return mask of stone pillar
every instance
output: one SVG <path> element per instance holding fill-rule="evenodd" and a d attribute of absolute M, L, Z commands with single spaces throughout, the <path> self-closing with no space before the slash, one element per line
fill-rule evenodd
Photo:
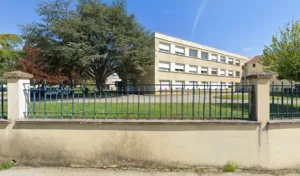
<path fill-rule="evenodd" d="M 270 117 L 270 109 L 269 111 L 270 103 L 269 95 L 270 93 L 270 88 L 269 82 L 272 77 L 272 74 L 268 73 L 257 73 L 259 74 L 255 74 L 247 76 L 247 78 L 249 81 L 249 85 L 253 85 L 252 91 L 251 104 L 251 112 L 253 119 L 261 122 L 265 122 L 269 121 Z"/>
<path fill-rule="evenodd" d="M 9 72 L 4 74 L 4 78 L 7 79 L 7 88 L 8 108 L 8 119 L 9 121 L 13 121 L 23 119 L 26 117 L 25 113 L 30 101 L 30 99 L 29 101 L 30 95 L 28 95 L 28 91 L 25 91 L 26 88 L 27 90 L 30 86 L 30 80 L 33 76 L 33 75 L 19 71 L 12 71 L 14 72 Z"/>

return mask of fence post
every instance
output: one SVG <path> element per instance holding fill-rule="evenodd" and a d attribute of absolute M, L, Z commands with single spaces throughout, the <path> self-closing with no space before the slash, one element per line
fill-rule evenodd
<path fill-rule="evenodd" d="M 33 75 L 24 72 L 18 71 L 14 71 L 12 72 L 8 72 L 3 75 L 6 80 L 7 78 L 7 88 L 8 110 L 7 114 L 8 118 L 9 121 L 13 121 L 23 119 L 26 117 L 26 107 L 28 107 L 30 102 L 30 92 L 25 90 L 30 86 L 30 79 L 33 78 Z"/>
<path fill-rule="evenodd" d="M 251 111 L 252 119 L 258 121 L 262 122 L 266 122 L 269 121 L 270 117 L 270 108 L 269 110 L 270 102 L 269 96 L 270 92 L 270 88 L 269 83 L 271 77 L 272 79 L 272 74 L 268 73 L 257 73 L 259 74 L 255 74 L 247 76 L 247 79 L 249 79 L 249 84 L 254 86 L 253 87 L 253 88 L 251 96 Z"/>

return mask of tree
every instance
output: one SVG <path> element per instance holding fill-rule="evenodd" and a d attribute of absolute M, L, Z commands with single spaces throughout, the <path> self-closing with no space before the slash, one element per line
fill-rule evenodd
<path fill-rule="evenodd" d="M 4 72 L 12 71 L 15 67 L 17 64 L 19 58 L 22 54 L 23 52 L 17 48 L 22 42 L 21 38 L 17 35 L 13 34 L 0 34 L 0 75 L 2 76 Z"/>
<path fill-rule="evenodd" d="M 33 74 L 33 77 L 31 81 L 36 80 L 37 83 L 41 83 L 45 80 L 47 80 L 47 83 L 52 84 L 58 84 L 63 80 L 65 84 L 69 84 L 72 82 L 71 81 L 68 77 L 63 75 L 59 69 L 56 73 L 49 73 L 45 68 L 43 62 L 41 62 L 40 55 L 40 51 L 39 53 L 38 49 L 32 48 L 26 45 L 25 44 L 24 49 L 26 56 L 19 60 L 19 67 L 22 71 Z M 74 72 L 72 75 L 73 79 L 75 79 L 75 82 L 79 82 L 77 75 Z"/>
<path fill-rule="evenodd" d="M 269 46 L 265 46 L 263 53 L 263 57 L 260 63 L 264 66 L 264 70 L 268 72 L 276 73 L 279 78 L 286 79 L 290 81 L 300 81 L 300 21 L 291 21 L 293 22 L 288 22 L 284 28 L 280 30 L 278 37 L 274 35 L 272 38 L 272 44 Z"/>
<path fill-rule="evenodd" d="M 145 74 L 150 65 L 154 65 L 154 52 L 152 36 L 142 25 L 137 22 L 135 15 L 127 13 L 125 0 L 115 0 L 111 6 L 96 0 L 80 0 L 75 11 L 70 8 L 70 1 L 62 0 L 56 0 L 56 1 L 40 5 L 38 9 L 39 14 L 43 17 L 43 24 L 36 23 L 23 26 L 23 36 L 29 46 L 34 48 L 38 48 L 45 60 L 48 70 L 57 70 L 59 67 L 65 74 L 75 72 L 84 78 L 89 78 L 95 81 L 98 88 L 103 87 L 108 76 L 116 72 L 125 79 L 130 70 L 130 74 Z"/>

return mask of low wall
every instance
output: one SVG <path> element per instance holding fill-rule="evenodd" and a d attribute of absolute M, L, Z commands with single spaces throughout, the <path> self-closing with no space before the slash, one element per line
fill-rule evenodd
<path fill-rule="evenodd" d="M 0 156 L 16 159 L 22 164 L 65 165 L 78 164 L 86 166 L 100 166 L 116 164 L 119 165 L 126 165 L 130 164 L 147 166 L 148 165 L 161 165 L 176 166 L 201 165 L 222 166 L 228 161 L 235 161 L 240 165 L 245 167 L 260 166 L 270 168 L 278 168 L 297 167 L 300 163 L 300 153 L 296 151 L 300 150 L 300 123 L 291 124 L 273 123 L 269 123 L 264 126 L 257 122 L 241 121 L 138 121 L 131 120 L 127 121 L 112 121 L 80 120 L 76 121 L 64 120 L 60 121 L 46 120 L 25 121 L 8 122 L 2 121 L 0 124 Z"/>

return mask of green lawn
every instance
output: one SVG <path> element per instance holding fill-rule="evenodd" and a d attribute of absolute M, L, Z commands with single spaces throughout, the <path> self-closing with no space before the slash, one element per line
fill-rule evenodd
<path fill-rule="evenodd" d="M 175 119 L 181 119 L 183 115 L 185 119 L 190 119 L 194 117 L 199 119 L 220 118 L 220 114 L 222 114 L 222 118 L 231 118 L 231 109 L 232 111 L 232 118 L 242 118 L 242 104 L 233 104 L 232 109 L 230 104 L 223 104 L 221 107 L 219 103 L 216 104 L 212 103 L 210 107 L 208 103 L 195 103 L 194 105 L 191 103 L 177 103 L 158 103 L 160 102 L 152 103 L 147 103 L 138 105 L 138 103 L 103 103 L 79 103 L 75 102 L 74 105 L 74 118 L 80 118 L 84 117 L 89 118 L 127 118 L 135 119 L 139 117 L 142 119 L 149 119 L 147 118 L 156 119 L 162 118 L 164 119 L 172 117 Z M 34 104 L 31 103 L 29 112 L 30 116 L 43 117 L 53 117 L 60 118 L 62 115 L 64 118 L 72 116 L 72 102 L 62 104 L 54 102 L 53 103 L 47 102 L 45 105 L 42 101 L 35 104 L 35 113 L 34 112 Z M 248 104 L 244 103 L 244 118 L 248 118 Z"/>
<path fill-rule="evenodd" d="M 228 96 L 224 95 L 220 96 L 221 95 L 214 96 L 214 98 L 223 99 L 229 99 L 233 98 L 233 100 L 242 100 L 242 94 L 240 93 L 237 94 L 236 92 L 232 97 L 231 94 L 226 95 Z M 282 100 L 282 97 L 279 93 L 278 95 L 274 95 L 274 99 L 275 101 L 280 100 Z M 283 98 L 285 100 L 291 100 L 292 97 L 290 96 L 284 95 Z M 244 96 L 244 100 L 248 100 L 249 96 L 248 93 L 245 93 Z M 293 100 L 296 101 L 296 99 L 300 100 L 300 96 L 296 97 L 297 96 L 293 96 Z M 272 96 L 270 94 L 270 100 L 272 100 Z"/>

